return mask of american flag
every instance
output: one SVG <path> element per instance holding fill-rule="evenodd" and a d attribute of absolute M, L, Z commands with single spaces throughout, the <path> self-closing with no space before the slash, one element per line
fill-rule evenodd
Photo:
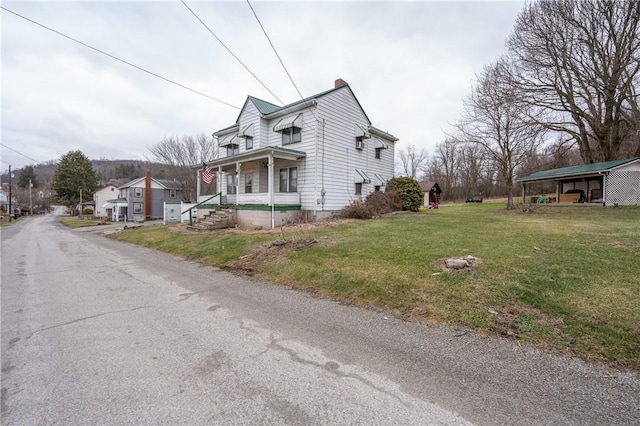
<path fill-rule="evenodd" d="M 203 162 L 202 176 L 202 180 L 207 184 L 211 184 L 213 179 L 214 175 L 211 169 Z"/>

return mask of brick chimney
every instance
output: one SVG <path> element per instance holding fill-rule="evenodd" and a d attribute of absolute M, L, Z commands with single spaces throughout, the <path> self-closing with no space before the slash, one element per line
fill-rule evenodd
<path fill-rule="evenodd" d="M 145 220 L 151 220 L 151 175 L 150 170 L 146 170 L 145 179 Z"/>
<path fill-rule="evenodd" d="M 333 87 L 337 88 L 343 86 L 348 85 L 348 83 L 342 79 L 340 78 L 339 78 L 335 80 L 335 86 Z"/>

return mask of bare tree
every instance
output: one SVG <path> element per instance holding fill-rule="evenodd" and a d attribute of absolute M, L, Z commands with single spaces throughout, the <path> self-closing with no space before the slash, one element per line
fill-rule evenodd
<path fill-rule="evenodd" d="M 512 84 L 513 80 L 511 63 L 503 59 L 486 67 L 478 77 L 472 92 L 464 101 L 464 116 L 456 126 L 459 140 L 481 146 L 499 170 L 507 190 L 507 209 L 514 209 L 513 185 L 516 172 L 538 148 L 542 143 L 544 128 L 536 123 L 539 118 L 536 113 L 527 103 L 521 102 L 516 89 Z"/>
<path fill-rule="evenodd" d="M 200 164 L 204 161 L 208 161 L 216 158 L 217 153 L 216 144 L 213 138 L 204 134 L 200 134 L 195 136 L 185 135 L 180 137 L 176 136 L 166 137 L 148 148 L 152 155 L 151 161 L 156 161 L 168 165 L 167 178 L 176 180 L 180 183 L 183 190 L 183 198 L 187 201 L 196 199 L 196 172 L 192 167 Z"/>
<path fill-rule="evenodd" d="M 640 138 L 637 117 L 640 82 L 640 1 L 596 0 L 592 1 L 572 0 L 559 1 L 544 0 L 527 4 L 519 16 L 513 33 L 508 42 L 509 49 L 521 69 L 517 81 L 531 103 L 544 108 L 546 115 L 544 122 L 547 128 L 569 134 L 577 143 L 584 163 L 612 160 L 623 154 L 620 149 L 626 144 L 626 151 L 640 155 Z"/>
<path fill-rule="evenodd" d="M 459 144 L 457 140 L 449 136 L 445 141 L 436 145 L 436 149 L 435 158 L 437 158 L 441 169 L 444 180 L 441 185 L 443 190 L 443 198 L 451 200 L 462 194 L 455 194 L 454 188 L 458 186 L 459 170 Z"/>
<path fill-rule="evenodd" d="M 414 179 L 418 179 L 418 173 L 424 170 L 428 157 L 425 149 L 418 150 L 412 143 L 404 149 L 400 149 L 398 153 L 399 155 L 399 159 L 405 175 Z"/>

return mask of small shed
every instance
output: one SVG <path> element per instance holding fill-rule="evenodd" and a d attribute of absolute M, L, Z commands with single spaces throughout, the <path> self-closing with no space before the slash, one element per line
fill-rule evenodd
<path fill-rule="evenodd" d="M 424 194 L 423 205 L 427 206 L 433 203 L 439 204 L 442 191 L 438 183 L 436 182 L 420 182 L 420 186 Z"/>
<path fill-rule="evenodd" d="M 556 185 L 555 201 L 561 203 L 575 203 L 579 202 L 596 203 L 609 206 L 616 205 L 640 205 L 640 157 L 589 164 L 542 171 L 516 179 L 523 184 L 523 202 L 527 202 L 527 196 L 531 194 L 531 188 L 537 183 L 555 181 Z"/>

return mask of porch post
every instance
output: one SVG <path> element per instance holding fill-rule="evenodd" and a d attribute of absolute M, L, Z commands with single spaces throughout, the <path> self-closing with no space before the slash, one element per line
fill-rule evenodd
<path fill-rule="evenodd" d="M 201 193 L 201 174 L 202 170 L 198 168 L 196 172 L 197 176 L 196 195 L 195 201 L 197 205 L 198 201 L 199 203 L 199 197 Z"/>
<path fill-rule="evenodd" d="M 235 177 L 234 182 L 236 189 L 236 206 L 240 205 L 239 204 L 239 194 L 240 196 L 239 188 L 240 176 L 241 168 L 241 164 L 242 163 L 236 162 L 236 173 Z"/>
<path fill-rule="evenodd" d="M 560 185 L 561 185 L 560 181 L 556 181 L 556 203 L 559 203 L 560 199 Z"/>
<path fill-rule="evenodd" d="M 523 204 L 526 204 L 526 182 L 523 182 Z"/>
<path fill-rule="evenodd" d="M 271 229 L 275 229 L 274 200 L 274 164 L 273 151 L 271 151 L 269 155 L 268 162 L 268 193 L 269 201 L 271 208 Z"/>
<path fill-rule="evenodd" d="M 219 205 L 223 205 L 222 200 L 223 182 L 222 184 L 223 177 L 222 166 L 218 166 L 217 174 L 216 178 L 217 180 L 216 184 L 217 188 L 217 193 L 221 194 L 219 198 Z"/>

